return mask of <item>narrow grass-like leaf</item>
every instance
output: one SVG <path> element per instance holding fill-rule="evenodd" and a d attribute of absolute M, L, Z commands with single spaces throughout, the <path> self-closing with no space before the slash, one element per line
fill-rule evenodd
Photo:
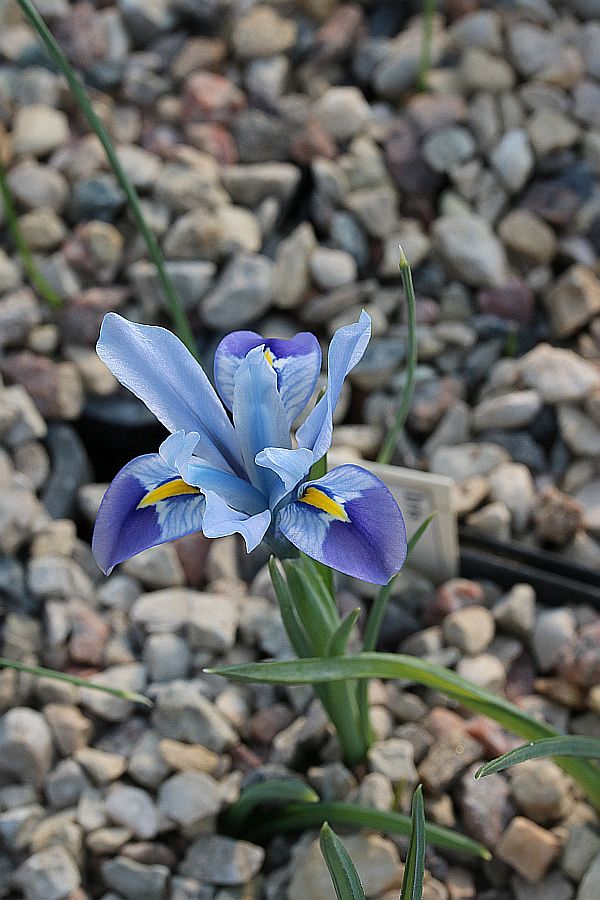
<path fill-rule="evenodd" d="M 431 49 L 433 33 L 433 20 L 437 5 L 437 0 L 423 0 L 423 19 L 421 51 L 416 81 L 417 90 L 424 92 L 428 90 L 428 78 L 431 62 Z"/>
<path fill-rule="evenodd" d="M 385 585 L 381 587 L 372 605 L 368 615 L 363 638 L 363 652 L 370 652 L 376 649 L 385 613 L 398 575 L 396 575 Z M 367 745 L 371 743 L 371 731 L 368 698 L 368 681 L 364 680 L 359 683 L 357 691 L 357 700 L 359 712 L 359 721 L 363 737 Z M 418 542 L 429 526 L 436 514 L 435 510 L 422 522 L 407 544 L 407 561 Z"/>
<path fill-rule="evenodd" d="M 146 244 L 149 256 L 155 264 L 166 299 L 175 332 L 192 353 L 197 357 L 197 347 L 184 308 L 166 271 L 160 247 L 154 234 L 146 223 L 136 189 L 122 166 L 106 128 L 94 109 L 83 83 L 74 70 L 40 14 L 30 0 L 17 0 L 24 15 L 43 43 L 51 59 L 64 76 L 91 129 L 95 132 L 103 147 L 108 161 L 118 182 L 125 193 L 131 213 Z"/>
<path fill-rule="evenodd" d="M 16 249 L 21 259 L 27 279 L 39 295 L 51 306 L 55 308 L 62 306 L 63 300 L 51 286 L 42 274 L 24 237 L 20 227 L 11 192 L 7 180 L 3 162 L 0 155 L 0 193 L 5 214 L 6 222 Z"/>
<path fill-rule="evenodd" d="M 426 845 L 424 805 L 421 784 L 416 789 L 413 796 L 411 814 L 412 829 L 410 842 L 405 864 L 404 874 L 400 900 L 422 900 L 425 859 L 425 849 Z"/>
<path fill-rule="evenodd" d="M 212 670 L 238 681 L 291 684 L 312 683 L 324 683 L 341 680 L 371 678 L 406 679 L 437 690 L 458 701 L 467 708 L 493 719 L 509 730 L 527 740 L 559 736 L 554 729 L 532 717 L 500 696 L 487 692 L 451 671 L 414 657 L 384 653 L 365 653 L 357 656 L 338 657 L 329 659 L 308 659 L 286 662 L 269 662 L 238 665 Z M 592 803 L 600 810 L 600 771 L 586 760 L 559 758 L 558 764 L 583 787 Z"/>
<path fill-rule="evenodd" d="M 285 560 L 283 565 L 287 578 L 290 591 L 297 614 L 307 636 L 315 656 L 323 656 L 330 635 L 338 628 L 339 618 L 327 600 L 323 601 L 324 586 L 322 591 L 307 571 L 299 560 Z"/>
<path fill-rule="evenodd" d="M 549 757 L 558 757 L 596 759 L 600 759 L 600 739 L 576 735 L 563 736 L 540 739 L 516 748 L 499 757 L 494 759 L 480 767 L 475 774 L 476 779 L 502 771 L 527 760 Z"/>
<path fill-rule="evenodd" d="M 293 778 L 273 778 L 250 785 L 242 793 L 239 799 L 225 810 L 221 818 L 221 825 L 228 833 L 235 834 L 242 833 L 249 818 L 261 807 L 277 807 L 291 802 L 314 803 L 319 802 L 319 796 L 311 787 L 299 779 Z"/>
<path fill-rule="evenodd" d="M 291 831 L 300 831 L 310 828 L 319 827 L 326 821 L 334 825 L 344 825 L 356 828 L 365 828 L 410 837 L 412 826 L 410 817 L 399 813 L 379 810 L 351 802 L 321 802 L 317 803 L 292 803 L 275 812 L 271 815 L 260 819 L 247 821 L 243 834 L 249 839 L 258 842 L 266 841 L 273 835 Z M 444 849 L 464 853 L 484 859 L 491 859 L 491 853 L 479 843 L 459 833 L 445 827 L 427 823 L 426 828 L 427 842 Z"/>
<path fill-rule="evenodd" d="M 27 665 L 23 663 L 0 657 L 0 668 L 9 668 L 39 677 L 46 677 L 88 689 L 94 690 L 149 707 L 153 706 L 152 701 L 141 694 L 110 686 L 96 683 L 87 679 L 62 673 L 49 668 Z"/>
<path fill-rule="evenodd" d="M 349 612 L 347 616 L 343 619 L 337 629 L 331 636 L 327 643 L 324 656 L 342 656 L 346 652 L 349 639 L 355 626 L 361 611 L 360 606 Z"/>
<path fill-rule="evenodd" d="M 400 404 L 394 421 L 387 433 L 377 458 L 378 463 L 389 464 L 395 450 L 397 439 L 405 424 L 413 397 L 415 381 L 415 372 L 418 359 L 416 309 L 416 303 L 411 268 L 401 247 L 399 266 L 407 303 L 407 323 L 408 327 L 407 344 L 406 380 Z"/>
<path fill-rule="evenodd" d="M 314 685 L 314 691 L 327 713 L 338 734 L 343 751 L 345 761 L 352 766 L 361 762 L 366 753 L 366 748 L 356 724 L 358 715 L 355 694 L 349 684 Z M 272 556 L 269 562 L 269 569 L 278 600 L 284 626 L 294 652 L 301 658 L 313 656 L 315 652 L 303 623 L 299 618 L 296 599 L 293 595 L 288 582 L 282 574 L 279 564 Z"/>
<path fill-rule="evenodd" d="M 367 900 L 359 876 L 349 854 L 342 842 L 326 821 L 320 830 L 320 847 L 333 883 L 337 900 Z"/>

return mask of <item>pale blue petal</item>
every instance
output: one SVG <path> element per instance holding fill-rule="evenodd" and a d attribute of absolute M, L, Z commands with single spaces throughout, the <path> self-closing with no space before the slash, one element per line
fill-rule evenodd
<path fill-rule="evenodd" d="M 372 583 L 385 584 L 401 569 L 407 554 L 406 531 L 402 514 L 392 494 L 380 479 L 360 466 L 345 465 L 335 468 L 323 478 L 303 484 L 298 499 L 283 507 L 277 517 L 276 526 L 292 544 L 311 557 L 334 569 Z M 347 520 L 343 521 L 316 507 L 300 500 L 309 487 L 314 487 L 340 505 Z"/>
<path fill-rule="evenodd" d="M 272 364 L 277 374 L 277 385 L 290 426 L 305 407 L 313 393 L 321 369 L 321 351 L 319 343 L 315 336 L 307 332 L 300 333 L 288 340 L 283 339 L 263 338 L 254 331 L 239 331 L 230 334 L 223 338 L 216 351 L 214 365 L 215 383 L 220 396 L 227 407 L 231 409 L 233 404 L 234 380 L 236 372 L 249 351 L 260 345 L 269 352 Z"/>
<path fill-rule="evenodd" d="M 97 346 L 98 355 L 121 383 L 139 397 L 169 431 L 197 432 L 200 436 L 197 452 L 210 463 L 242 474 L 243 466 L 234 430 L 225 410 L 201 367 L 182 343 L 172 332 L 160 327 L 134 324 L 115 313 L 109 313 L 104 318 Z"/>
<path fill-rule="evenodd" d="M 173 479 L 179 478 L 179 474 L 168 466 L 159 454 L 148 454 L 132 460 L 119 472 L 106 491 L 96 519 L 92 544 L 92 549 L 99 566 L 107 575 L 120 562 L 148 548 L 200 530 L 205 504 L 202 494 L 188 494 L 166 498 L 152 506 L 137 508 L 146 494 Z"/>
<path fill-rule="evenodd" d="M 245 468 L 252 483 L 268 498 L 270 494 L 274 480 L 277 476 L 271 471 L 256 465 L 255 459 L 258 453 L 267 447 L 292 448 L 286 413 L 280 396 L 277 389 L 277 379 L 275 371 L 267 361 L 261 347 L 257 347 L 249 352 L 237 371 L 235 378 L 233 408 L 233 418 Z"/>
<path fill-rule="evenodd" d="M 261 542 L 271 522 L 271 515 L 270 510 L 266 509 L 259 513 L 251 516 L 231 508 L 218 494 L 208 491 L 206 495 L 206 506 L 203 523 L 203 532 L 207 537 L 215 538 L 238 533 L 243 536 L 248 553 L 254 550 Z"/>
<path fill-rule="evenodd" d="M 249 482 L 231 473 L 216 469 L 197 457 L 191 457 L 186 464 L 178 466 L 178 470 L 182 478 L 186 483 L 200 488 L 204 491 L 212 491 L 217 493 L 233 508 L 252 515 L 265 509 L 267 502 L 262 493 Z"/>
<path fill-rule="evenodd" d="M 200 435 L 196 432 L 185 433 L 182 429 L 166 438 L 159 447 L 159 454 L 170 469 L 181 472 L 181 468 L 187 464 L 199 442 Z"/>
<path fill-rule="evenodd" d="M 292 449 L 284 449 L 273 447 L 268 447 L 258 453 L 255 460 L 257 465 L 272 470 L 278 477 L 277 481 L 273 484 L 269 501 L 271 509 L 308 474 L 313 463 L 314 457 L 312 451 L 304 448 Z"/>
<path fill-rule="evenodd" d="M 326 392 L 297 431 L 298 445 L 313 450 L 315 460 L 319 460 L 327 451 L 331 444 L 333 429 L 333 414 L 340 395 L 345 377 L 358 363 L 362 357 L 369 341 L 371 332 L 371 320 L 367 313 L 363 310 L 357 323 L 339 328 L 335 333 L 331 341 L 328 353 L 328 382 Z"/>

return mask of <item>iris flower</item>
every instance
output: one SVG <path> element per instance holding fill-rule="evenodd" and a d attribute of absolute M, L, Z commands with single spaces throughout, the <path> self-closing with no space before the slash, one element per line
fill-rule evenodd
<path fill-rule="evenodd" d="M 401 511 L 387 487 L 370 472 L 356 465 L 341 465 L 315 481 L 309 475 L 312 465 L 323 457 L 331 445 L 334 413 L 345 377 L 361 359 L 370 338 L 370 317 L 363 311 L 358 322 L 337 330 L 329 346 L 327 390 L 298 429 L 293 447 L 290 427 L 311 399 L 321 368 L 321 349 L 314 334 L 300 333 L 290 340 L 266 339 L 251 331 L 234 332 L 223 338 L 216 351 L 214 369 L 215 391 L 200 365 L 172 332 L 159 327 L 134 324 L 112 312 L 104 318 L 96 352 L 121 383 L 139 397 L 171 433 L 155 453 L 139 456 L 124 466 L 108 488 L 98 513 L 92 547 L 101 569 L 108 574 L 116 564 L 148 548 L 199 531 L 212 538 L 241 533 L 249 553 L 264 540 L 280 558 L 297 554 L 298 550 L 334 569 L 373 583 L 384 584 L 402 567 L 406 554 L 406 533 Z"/>

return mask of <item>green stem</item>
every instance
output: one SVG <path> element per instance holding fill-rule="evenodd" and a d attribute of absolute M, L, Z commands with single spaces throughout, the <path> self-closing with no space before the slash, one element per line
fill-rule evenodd
<path fill-rule="evenodd" d="M 62 673 L 48 668 L 29 665 L 0 657 L 0 668 L 7 668 L 33 675 L 39 677 L 47 677 L 57 681 L 69 683 L 79 687 L 87 688 L 108 694 L 118 698 L 152 707 L 152 701 L 140 694 L 115 687 L 95 683 L 87 679 Z"/>
<path fill-rule="evenodd" d="M 416 303 L 411 268 L 401 247 L 399 265 L 407 303 L 408 344 L 407 353 L 406 379 L 401 402 L 394 421 L 387 434 L 377 458 L 377 463 L 389 464 L 395 451 L 397 439 L 406 422 L 414 391 L 415 373 L 418 357 L 416 326 Z"/>
<path fill-rule="evenodd" d="M 431 63 L 431 50 L 433 27 L 433 18 L 436 10 L 437 4 L 436 0 L 424 0 L 423 5 L 423 22 L 421 52 L 416 81 L 418 91 L 424 92 L 428 90 L 428 75 Z"/>
<path fill-rule="evenodd" d="M 29 0 L 16 0 L 25 16 L 45 46 L 49 55 L 64 76 L 90 127 L 96 134 L 102 145 L 114 174 L 125 194 L 132 214 L 146 244 L 149 255 L 156 267 L 167 301 L 175 332 L 190 351 L 197 357 L 197 347 L 189 322 L 180 300 L 166 272 L 162 255 L 155 236 L 146 223 L 141 207 L 137 191 L 121 165 L 108 132 L 94 110 L 84 86 L 72 67 L 39 13 Z"/>
<path fill-rule="evenodd" d="M 40 296 L 44 298 L 50 306 L 57 308 L 63 305 L 63 300 L 51 286 L 44 277 L 36 264 L 30 249 L 25 240 L 19 225 L 18 219 L 11 192 L 7 181 L 5 167 L 0 156 L 0 193 L 5 213 L 6 222 L 16 249 L 22 261 L 25 273 L 30 283 Z"/>

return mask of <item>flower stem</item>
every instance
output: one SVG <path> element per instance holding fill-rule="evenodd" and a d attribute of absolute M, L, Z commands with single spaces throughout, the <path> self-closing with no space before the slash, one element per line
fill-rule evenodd
<path fill-rule="evenodd" d="M 11 192 L 7 181 L 5 167 L 0 153 L 0 193 L 5 214 L 6 222 L 16 249 L 22 261 L 25 273 L 30 283 L 40 296 L 51 306 L 57 308 L 63 305 L 63 300 L 42 275 L 24 238 L 18 220 Z"/>
<path fill-rule="evenodd" d="M 165 270 L 164 261 L 156 237 L 147 224 L 142 211 L 137 191 L 121 165 L 107 130 L 94 110 L 84 86 L 37 10 L 29 0 L 16 0 L 25 16 L 45 46 L 50 57 L 64 76 L 91 129 L 95 132 L 103 147 L 114 174 L 125 194 L 132 214 L 146 244 L 149 255 L 155 265 L 166 297 L 169 310 L 175 332 L 194 356 L 198 356 L 196 344 L 187 316 L 173 285 Z"/>
<path fill-rule="evenodd" d="M 433 19 L 437 5 L 437 0 L 423 0 L 423 22 L 421 52 L 416 81 L 418 91 L 424 92 L 428 90 L 428 75 L 431 63 L 431 50 L 433 27 Z"/>
<path fill-rule="evenodd" d="M 401 402 L 394 421 L 386 436 L 377 458 L 378 463 L 389 464 L 395 450 L 397 439 L 406 422 L 413 396 L 418 353 L 416 327 L 416 303 L 411 268 L 401 247 L 399 265 L 407 303 L 408 346 L 407 353 L 406 379 Z"/>

